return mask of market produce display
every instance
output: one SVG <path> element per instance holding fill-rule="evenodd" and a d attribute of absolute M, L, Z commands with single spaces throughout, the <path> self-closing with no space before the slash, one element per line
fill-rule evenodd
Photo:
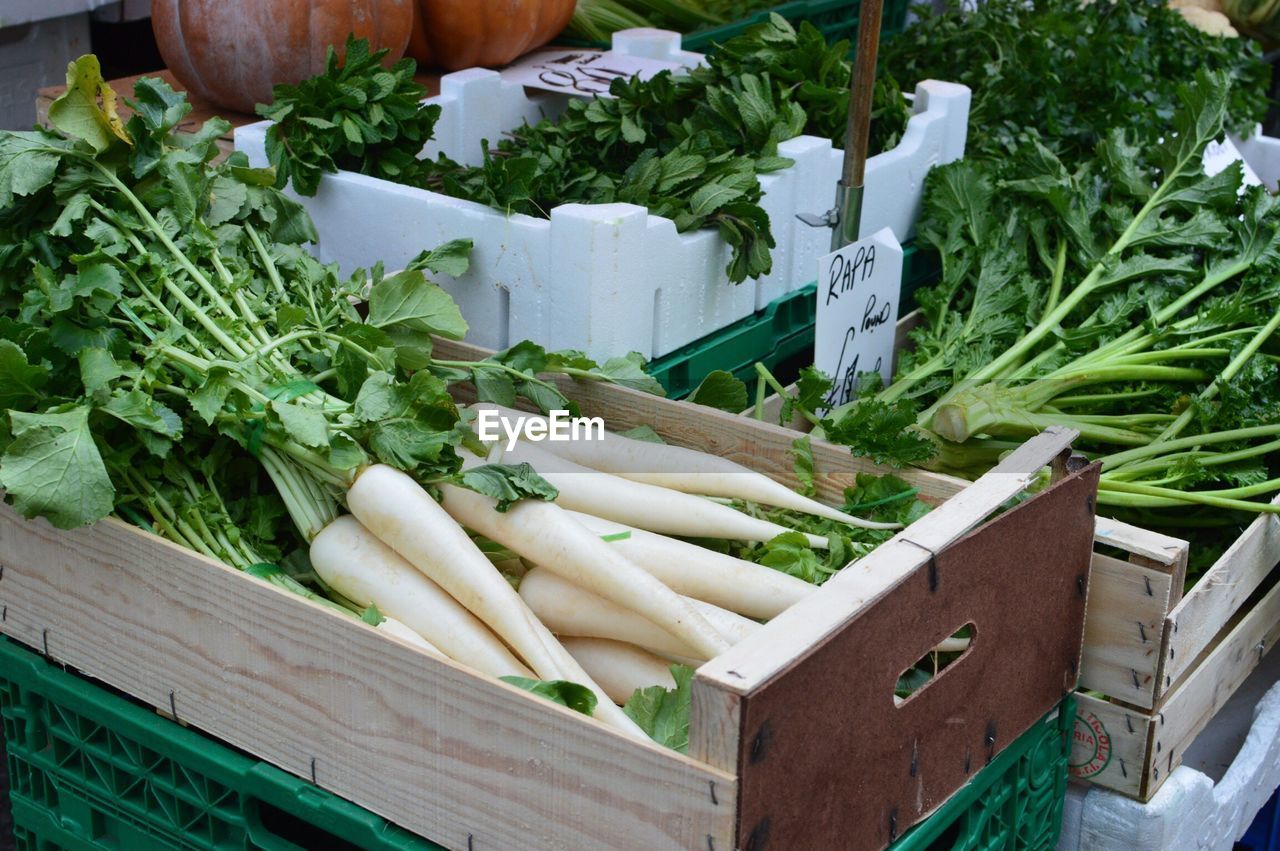
<path fill-rule="evenodd" d="M 335 0 L 296 4 L 163 0 L 153 14 L 163 56 L 192 96 L 260 115 L 225 154 L 228 121 L 195 125 L 185 96 L 152 76 L 111 87 L 92 53 L 73 61 L 40 129 L 0 136 L 0 633 L 161 713 L 156 727 L 206 735 L 285 770 L 299 787 L 449 847 L 924 847 L 944 833 L 980 845 L 1054 844 L 1068 775 L 1147 803 L 1276 639 L 1280 614 L 1280 197 L 1266 190 L 1280 140 L 1241 144 L 1252 168 L 1226 160 L 1269 114 L 1277 0 L 988 0 L 915 9 L 906 28 L 852 69 L 850 46 L 747 0 L 516 0 L 500 6 L 443 0 Z M 812 259 L 829 235 L 817 217 L 849 136 L 844 188 L 865 189 L 863 233 L 886 226 L 902 239 L 904 310 L 862 316 L 897 332 L 892 382 L 874 373 L 828 377 L 796 356 L 813 321 Z M 628 26 L 672 29 L 619 39 L 618 58 L 675 69 L 612 81 L 607 97 L 527 92 L 495 69 L 557 38 L 601 40 Z M 171 774 L 173 798 L 231 802 L 158 745 L 140 772 Z M 48 755 L 4 671 L 0 721 L 37 764 Z M 58 764 L 96 773 L 118 809 L 91 824 L 143 823 L 116 776 L 60 754 Z M 57 747 L 88 753 L 106 731 L 85 705 L 68 716 Z M 428 102 L 418 69 L 469 69 Z M 682 34 L 739 33 L 696 54 L 680 50 Z M 690 403 L 660 399 L 673 363 Z M 49 810 L 65 842 L 74 845 L 82 826 Z M 868 101 L 872 162 L 859 179 Z M 14 814 L 28 819 L 37 806 L 15 787 Z M 187 838 L 232 834 L 186 821 Z M 1018 818 L 988 820 L 991 801 Z M 51 771 L 46 789 L 77 786 Z M 1035 771 L 1005 758 L 1034 753 Z"/>
<path fill-rule="evenodd" d="M 516 129 L 503 140 L 477 140 L 485 156 L 481 165 L 467 168 L 444 157 L 414 162 L 440 110 L 424 104 L 417 115 L 404 115 L 403 106 L 425 93 L 414 89 L 412 65 L 398 65 L 391 77 L 379 77 L 372 62 L 346 73 L 331 63 L 327 73 L 295 87 L 283 87 L 260 113 L 276 122 L 266 135 L 267 154 L 281 179 L 303 194 L 313 193 L 320 174 L 346 168 L 481 203 L 499 210 L 546 218 L 553 207 L 568 203 L 632 202 L 673 221 L 680 232 L 714 227 L 734 250 L 726 273 L 736 283 L 772 269 L 770 222 L 759 204 L 762 192 L 756 175 L 787 168 L 793 162 L 777 155 L 777 143 L 804 133 L 842 141 L 848 102 L 849 69 L 846 42 L 828 45 L 818 31 L 805 23 L 797 30 L 777 15 L 720 46 L 706 65 L 678 75 L 665 71 L 646 81 L 618 79 L 611 86 L 611 99 L 573 99 L 562 116 Z M 877 83 L 871 151 L 892 147 L 903 131 L 910 112 L 894 81 Z M 331 97 L 339 84 L 374 92 L 374 97 Z"/>
<path fill-rule="evenodd" d="M 673 711 L 648 687 L 687 681 L 687 671 L 663 675 L 621 708 L 564 648 L 519 587 L 529 564 L 608 606 L 633 614 L 666 638 L 658 649 L 679 661 L 713 658 L 757 625 L 732 609 L 759 616 L 780 587 L 793 600 L 927 510 L 903 482 L 872 478 L 851 491 L 842 513 L 720 459 L 618 433 L 575 462 L 527 444 L 486 446 L 470 426 L 479 409 L 459 409 L 449 387 L 466 382 L 485 406 L 526 402 L 545 411 L 576 409 L 545 376 L 550 373 L 658 390 L 634 356 L 597 364 L 574 352 L 551 352 L 527 341 L 477 363 L 434 357 L 432 335 L 460 339 L 467 327 L 453 302 L 423 272 L 462 273 L 470 245 L 443 244 L 391 276 L 376 268 L 343 280 L 300 248 L 316 236 L 304 212 L 275 188 L 273 172 L 249 168 L 239 154 L 212 168 L 220 119 L 189 136 L 173 132 L 190 107 L 161 80 L 140 80 L 125 124 L 92 55 L 69 67 L 67 93 L 49 111 L 54 130 L 0 135 L 0 300 L 6 419 L 0 483 L 17 511 L 71 529 L 116 514 L 175 542 L 368 622 L 423 648 L 581 710 L 631 734 L 658 735 Z M 685 552 L 680 582 L 654 562 Z M 862 486 L 884 495 L 864 501 Z M 728 578 L 737 586 L 707 593 Z"/>

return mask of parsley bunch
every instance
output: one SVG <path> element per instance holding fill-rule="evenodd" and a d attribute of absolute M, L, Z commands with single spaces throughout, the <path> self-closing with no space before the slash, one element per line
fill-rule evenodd
<path fill-rule="evenodd" d="M 276 85 L 272 104 L 258 104 L 257 113 L 274 122 L 265 137 L 268 157 L 277 170 L 277 185 L 282 187 L 291 181 L 300 195 L 314 195 L 322 174 L 345 169 L 401 183 L 421 184 L 429 170 L 416 155 L 431 137 L 441 107 L 421 104 L 427 90 L 413 79 L 417 64 L 407 57 L 385 68 L 386 49 L 371 53 L 369 42 L 349 35 L 341 65 L 332 46 L 328 48 L 325 71 L 296 85 Z"/>
<path fill-rule="evenodd" d="M 375 62 L 350 70 L 331 66 L 322 76 L 296 87 L 277 87 L 275 103 L 262 113 L 284 121 L 267 152 L 282 178 L 293 176 L 295 190 L 313 194 L 319 173 L 346 168 L 474 201 L 507 212 L 546 217 L 554 206 L 569 203 L 633 202 L 674 221 L 679 232 L 715 227 L 734 250 L 726 272 L 734 283 L 769 272 L 774 242 L 757 175 L 789 167 L 792 161 L 777 155 L 777 144 L 806 132 L 842 142 L 850 76 L 847 41 L 828 45 L 817 30 L 805 22 L 798 30 L 777 15 L 725 44 L 709 57 L 708 65 L 680 74 L 664 72 L 647 81 L 615 79 L 608 99 L 572 100 L 561 117 L 513 129 L 506 139 L 482 141 L 483 162 L 470 168 L 442 156 L 434 161 L 415 161 L 439 110 L 423 105 L 414 119 L 397 119 L 410 130 L 391 135 L 390 111 L 373 98 L 361 104 L 345 100 L 335 111 L 331 93 L 373 89 Z M 903 130 L 910 111 L 893 80 L 881 80 L 876 89 L 873 150 L 893 146 Z M 347 120 L 360 130 L 361 144 L 386 143 L 373 157 L 360 147 L 345 161 L 330 154 L 353 143 Z M 310 142 L 304 146 L 292 141 L 299 132 Z M 386 121 L 373 121 L 375 108 Z"/>
<path fill-rule="evenodd" d="M 1049 149 L 1069 167 L 1092 157 L 1095 146 L 1113 129 L 1125 129 L 1135 146 L 1153 146 L 1167 133 L 1178 104 L 1177 89 L 1203 70 L 1222 72 L 1231 82 L 1228 104 L 1229 127 L 1246 136 L 1265 115 L 1270 71 L 1254 41 L 1208 35 L 1190 26 L 1162 0 L 985 0 L 972 9 L 963 8 L 960 0 L 952 0 L 941 14 L 923 6 L 916 9 L 919 20 L 883 45 L 881 67 L 899 79 L 942 79 L 965 84 L 973 90 L 966 158 L 1000 158 L 1039 144 Z"/>

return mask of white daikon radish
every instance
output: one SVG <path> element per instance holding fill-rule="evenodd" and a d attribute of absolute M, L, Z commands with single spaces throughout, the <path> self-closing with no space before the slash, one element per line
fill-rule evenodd
<path fill-rule="evenodd" d="M 865 528 L 882 529 L 901 529 L 899 524 L 870 521 L 845 513 L 795 492 L 781 483 L 726 458 L 684 447 L 632 439 L 620 434 L 606 431 L 601 439 L 582 439 L 541 442 L 540 448 L 580 465 L 636 481 L 686 493 L 738 499 L 802 512 Z M 491 403 L 476 403 L 470 407 L 476 411 L 487 409 L 496 411 L 514 425 L 518 418 L 532 419 L 538 416 Z"/>
<path fill-rule="evenodd" d="M 560 492 L 555 504 L 564 508 L 583 512 L 662 534 L 763 542 L 791 530 L 704 498 L 612 475 L 581 466 L 530 444 L 518 443 L 512 451 L 503 451 L 499 460 L 504 464 L 528 463 Z M 816 548 L 827 548 L 827 540 L 816 535 L 804 534 L 810 545 Z"/>
<path fill-rule="evenodd" d="M 637 612 L 710 659 L 729 647 L 718 633 L 681 597 L 648 573 L 634 565 L 554 503 L 528 498 L 511 505 L 505 513 L 496 512 L 494 499 L 458 486 L 442 485 L 443 507 L 456 521 L 515 552 L 531 562 L 549 569 L 617 604 Z"/>
<path fill-rule="evenodd" d="M 512 587 L 462 529 L 411 477 L 387 465 L 374 465 L 364 470 L 347 492 L 347 503 L 353 514 L 371 532 L 434 581 L 502 638 L 542 680 L 569 680 L 592 689 L 600 703 L 595 713 L 596 718 L 636 737 L 647 738 L 641 729 L 610 701 L 608 697 L 529 610 Z"/>
<path fill-rule="evenodd" d="M 659 686 L 669 689 L 675 688 L 675 681 L 665 660 L 635 645 L 602 639 L 575 637 L 560 637 L 563 645 L 602 688 L 620 705 L 625 703 L 637 689 Z"/>
<path fill-rule="evenodd" d="M 445 654 L 416 632 L 400 621 L 384 615 L 384 619 L 375 628 L 381 632 L 425 651 L 442 659 L 448 658 Z"/>
<path fill-rule="evenodd" d="M 677 593 L 716 605 L 752 618 L 770 619 L 817 590 L 816 586 L 774 569 L 685 542 L 579 512 L 569 512 L 583 525 L 603 538 L 630 561 L 652 574 Z"/>
<path fill-rule="evenodd" d="M 934 648 L 934 652 L 962 652 L 968 649 L 970 645 L 971 639 L 966 637 L 948 637 L 941 642 L 938 646 Z"/>
<path fill-rule="evenodd" d="M 520 583 L 520 595 L 539 618 L 557 635 L 604 638 L 631 643 L 665 656 L 701 662 L 713 657 L 684 643 L 638 613 L 605 599 L 541 566 L 529 571 Z M 755 622 L 709 604 L 685 598 L 687 602 L 714 626 L 726 645 L 736 643 L 761 626 Z"/>
<path fill-rule="evenodd" d="M 445 656 L 494 677 L 510 675 L 528 677 L 533 675 L 485 625 L 439 586 L 370 532 L 354 516 L 344 515 L 331 522 L 313 540 L 310 550 L 311 563 L 322 580 L 341 594 L 361 606 L 375 605 L 389 620 L 379 627 L 398 635 L 396 628 L 386 626 L 393 618 L 415 634 L 425 639 Z"/>

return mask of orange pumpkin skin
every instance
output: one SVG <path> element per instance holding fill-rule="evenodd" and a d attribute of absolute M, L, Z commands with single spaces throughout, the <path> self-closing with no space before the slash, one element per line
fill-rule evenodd
<path fill-rule="evenodd" d="M 416 12 L 409 52 L 421 65 L 439 67 L 450 71 L 473 67 L 497 67 L 507 64 L 518 57 L 547 43 L 563 30 L 573 15 L 576 0 L 416 0 Z"/>
<path fill-rule="evenodd" d="M 220 107 L 252 114 L 257 103 L 270 103 L 274 83 L 295 84 L 324 70 L 327 47 L 332 44 L 340 55 L 349 33 L 368 39 L 374 49 L 389 48 L 388 63 L 403 56 L 413 25 L 413 0 L 152 0 L 151 12 L 153 28 L 162 57 L 175 77 L 190 91 Z"/>

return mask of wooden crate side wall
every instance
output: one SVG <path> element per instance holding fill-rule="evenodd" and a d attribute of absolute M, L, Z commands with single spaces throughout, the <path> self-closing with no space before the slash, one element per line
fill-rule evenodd
<path fill-rule="evenodd" d="M 649 743 L 640 742 L 512 687 L 424 654 L 377 631 L 112 519 L 76 532 L 58 532 L 42 521 L 24 522 L 6 506 L 0 508 L 0 605 L 4 606 L 0 631 L 161 709 L 175 709 L 179 719 L 260 757 L 450 848 L 588 848 L 630 843 L 651 847 L 732 847 L 736 778 Z"/>

